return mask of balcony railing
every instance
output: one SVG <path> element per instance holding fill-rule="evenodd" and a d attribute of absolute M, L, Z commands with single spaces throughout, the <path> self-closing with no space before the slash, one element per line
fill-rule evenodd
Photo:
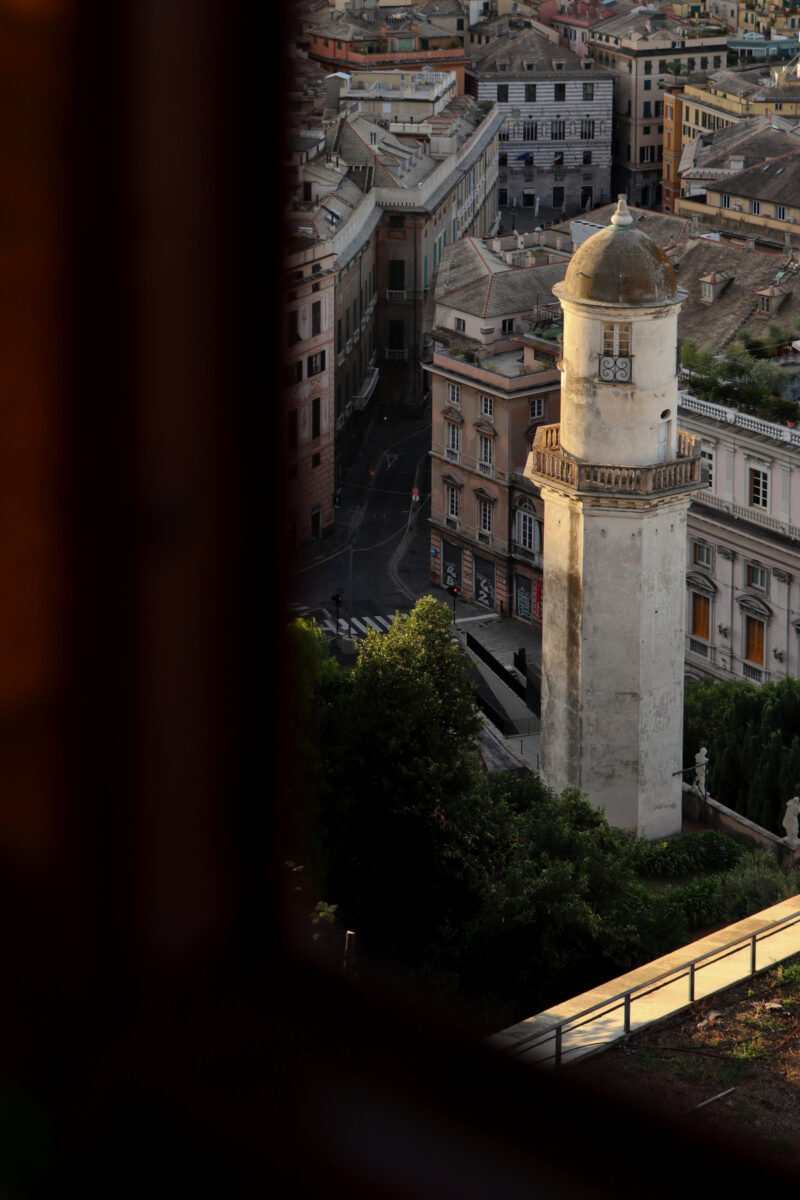
<path fill-rule="evenodd" d="M 387 361 L 408 361 L 408 348 L 397 349 L 385 348 L 385 356 Z"/>
<path fill-rule="evenodd" d="M 353 398 L 354 407 L 359 410 L 363 410 L 373 394 L 375 390 L 379 376 L 379 371 L 377 367 L 373 367 L 367 373 L 361 387 L 360 391 Z"/>
<path fill-rule="evenodd" d="M 566 456 L 560 448 L 558 426 L 542 426 L 537 430 L 532 450 L 524 473 L 534 482 L 540 477 L 561 483 L 580 492 L 642 496 L 684 490 L 694 490 L 703 487 L 699 440 L 682 431 L 678 441 L 679 458 L 640 466 L 613 465 L 588 463 Z"/>
<path fill-rule="evenodd" d="M 514 556 L 522 558 L 533 565 L 540 567 L 542 566 L 542 552 L 529 548 L 514 540 L 512 543 L 512 552 Z"/>
<path fill-rule="evenodd" d="M 407 293 L 405 289 L 386 289 L 386 301 L 405 301 Z"/>

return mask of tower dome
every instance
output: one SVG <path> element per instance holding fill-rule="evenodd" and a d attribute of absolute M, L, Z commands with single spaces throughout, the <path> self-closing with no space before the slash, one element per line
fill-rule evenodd
<path fill-rule="evenodd" d="M 619 195 L 617 211 L 612 217 L 610 226 L 589 237 L 571 258 L 560 293 L 567 297 L 610 305 L 653 305 L 674 300 L 677 292 L 676 274 L 668 258 L 652 239 L 634 224 L 624 196 Z"/>

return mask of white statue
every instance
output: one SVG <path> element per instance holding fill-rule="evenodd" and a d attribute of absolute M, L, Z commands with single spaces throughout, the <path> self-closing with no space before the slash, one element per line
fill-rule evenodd
<path fill-rule="evenodd" d="M 702 747 L 695 756 L 695 785 L 701 794 L 705 796 L 706 790 L 706 769 L 708 761 L 707 751 L 707 747 Z"/>
<path fill-rule="evenodd" d="M 800 797 L 796 796 L 790 799 L 787 803 L 782 823 L 786 833 L 784 840 L 790 848 L 794 848 L 800 845 L 800 838 L 798 838 L 798 817 L 800 813 Z"/>

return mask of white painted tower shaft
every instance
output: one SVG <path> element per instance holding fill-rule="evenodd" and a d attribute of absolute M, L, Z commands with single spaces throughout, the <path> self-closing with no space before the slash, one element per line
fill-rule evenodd
<path fill-rule="evenodd" d="M 542 772 L 553 789 L 578 786 L 613 824 L 650 838 L 678 832 L 681 827 L 681 768 L 684 658 L 686 522 L 691 493 L 701 485 L 699 447 L 677 429 L 677 318 L 683 296 L 663 252 L 631 223 L 622 199 L 612 226 L 587 240 L 571 261 L 564 283 L 554 289 L 564 310 L 561 424 L 539 429 L 524 473 L 541 488 L 544 505 L 542 685 Z"/>

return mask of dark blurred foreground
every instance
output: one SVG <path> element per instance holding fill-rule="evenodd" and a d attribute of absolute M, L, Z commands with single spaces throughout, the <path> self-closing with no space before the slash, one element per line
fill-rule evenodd
<path fill-rule="evenodd" d="M 284 576 L 278 327 L 266 298 L 280 260 L 279 121 L 269 114 L 284 86 L 276 32 L 286 14 L 270 12 L 266 31 L 223 0 L 132 0 L 100 5 L 64 0 L 6 0 L 0 4 L 0 462 L 3 502 L 0 508 L 0 1185 L 3 1196 L 159 1193 L 172 1186 L 230 1196 L 250 1194 L 448 1197 L 694 1193 L 712 1171 L 719 1187 L 756 1179 L 734 1156 L 568 1088 L 568 1077 L 544 1078 L 487 1052 L 464 1024 L 453 1025 L 376 972 L 347 983 L 337 966 L 307 957 L 307 929 L 295 938 L 280 906 L 281 776 L 291 768 L 280 702 L 290 679 L 278 638 Z"/>

